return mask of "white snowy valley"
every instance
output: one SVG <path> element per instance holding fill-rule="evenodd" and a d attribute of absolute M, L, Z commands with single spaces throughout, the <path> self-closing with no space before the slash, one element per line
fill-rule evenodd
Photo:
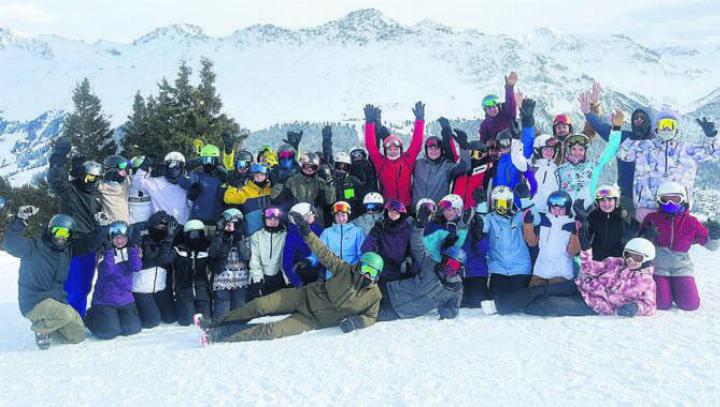
<path fill-rule="evenodd" d="M 439 321 L 434 313 L 412 320 L 379 323 L 367 329 L 344 335 L 339 329 L 326 329 L 274 341 L 215 345 L 201 349 L 196 328 L 166 325 L 129 337 L 104 342 L 90 337 L 80 345 L 57 345 L 44 352 L 36 348 L 28 322 L 20 315 L 17 304 L 17 259 L 0 253 L 0 317 L 4 326 L 0 341 L 0 383 L 4 384 L 0 405 L 15 406 L 46 405 L 293 405 L 631 405 L 719 405 L 720 395 L 716 380 L 720 375 L 720 273 L 717 266 L 720 254 L 695 247 L 691 252 L 702 302 L 698 312 L 668 311 L 649 318 L 593 317 L 544 319 L 522 315 L 486 316 L 479 310 L 462 309 L 458 319 Z"/>

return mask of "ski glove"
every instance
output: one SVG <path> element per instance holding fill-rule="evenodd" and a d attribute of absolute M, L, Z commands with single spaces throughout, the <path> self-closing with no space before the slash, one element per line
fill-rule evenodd
<path fill-rule="evenodd" d="M 452 233 L 448 235 L 443 239 L 441 248 L 444 252 L 445 249 L 450 247 L 454 245 L 457 241 L 459 237 L 456 233 Z"/>
<path fill-rule="evenodd" d="M 656 226 L 654 222 L 650 222 L 647 226 L 642 227 L 639 234 L 641 238 L 642 237 L 654 243 L 655 243 L 656 239 L 658 235 L 658 231 Z"/>
<path fill-rule="evenodd" d="M 18 218 L 25 221 L 39 212 L 39 208 L 35 206 L 29 205 L 24 205 L 26 206 L 22 206 L 18 209 L 17 216 Z"/>
<path fill-rule="evenodd" d="M 480 241 L 484 236 L 484 216 L 476 213 L 473 221 L 471 225 L 470 232 L 474 242 Z"/>
<path fill-rule="evenodd" d="M 520 109 L 522 127 L 524 128 L 531 127 L 535 127 L 534 110 L 536 106 L 536 102 L 532 99 L 523 99 Z"/>
<path fill-rule="evenodd" d="M 438 122 L 440 125 L 443 132 L 447 131 L 449 132 L 451 131 L 450 124 L 448 119 L 444 117 L 440 117 L 438 120 Z"/>
<path fill-rule="evenodd" d="M 177 233 L 180 229 L 177 221 L 173 216 L 168 216 L 166 223 L 166 231 L 165 243 L 172 243 Z"/>
<path fill-rule="evenodd" d="M 415 120 L 424 120 L 425 112 L 425 106 L 422 102 L 418 101 L 412 110 L 415 117 Z"/>
<path fill-rule="evenodd" d="M 703 119 L 696 119 L 696 123 L 701 126 L 702 129 L 706 137 L 713 137 L 717 136 L 718 133 L 715 127 L 715 123 L 714 122 L 710 122 L 706 117 L 701 118 Z"/>
<path fill-rule="evenodd" d="M 364 111 L 365 119 L 366 123 L 375 123 L 378 114 L 375 108 L 372 104 L 369 104 L 364 107 Z"/>
<path fill-rule="evenodd" d="M 468 138 L 467 133 L 459 129 L 455 128 L 454 131 L 454 137 L 461 149 L 465 150 L 469 149 L 470 145 L 468 141 Z"/>
<path fill-rule="evenodd" d="M 590 233 L 589 229 L 589 225 L 585 221 L 580 227 L 577 232 L 580 245 L 583 251 L 591 249 Z"/>
<path fill-rule="evenodd" d="M 295 264 L 292 269 L 294 273 L 299 273 L 301 270 L 310 268 L 312 266 L 312 262 L 308 259 L 302 259 L 295 263 Z"/>
<path fill-rule="evenodd" d="M 106 226 L 113 222 L 111 218 L 110 218 L 108 214 L 103 211 L 101 211 L 94 214 L 94 219 L 96 223 L 100 226 Z"/>
<path fill-rule="evenodd" d="M 587 209 L 585 209 L 584 203 L 584 199 L 577 199 L 573 204 L 573 211 L 575 214 L 575 219 L 581 222 L 587 221 L 590 212 L 594 211 L 594 204 Z"/>
<path fill-rule="evenodd" d="M 362 323 L 360 317 L 356 315 L 352 315 L 343 319 L 338 323 L 343 333 L 348 333 L 358 329 L 362 328 Z"/>
<path fill-rule="evenodd" d="M 54 146 L 54 153 L 60 154 L 66 157 L 70 153 L 72 146 L 72 142 L 70 136 L 63 136 L 58 138 Z"/>
<path fill-rule="evenodd" d="M 322 134 L 323 144 L 332 140 L 332 130 L 331 126 L 327 125 L 325 126 L 324 126 L 322 130 Z"/>
<path fill-rule="evenodd" d="M 229 132 L 225 131 L 227 132 L 223 132 L 222 137 L 224 148 L 225 153 L 229 153 L 232 152 L 233 148 L 233 139 Z"/>
<path fill-rule="evenodd" d="M 306 236 L 310 234 L 311 230 L 309 225 L 301 214 L 297 212 L 291 211 L 288 215 L 290 219 L 297 227 L 302 236 Z"/>
<path fill-rule="evenodd" d="M 432 215 L 430 208 L 426 205 L 422 205 L 419 209 L 415 219 L 415 226 L 419 228 L 424 228 Z"/>
<path fill-rule="evenodd" d="M 191 201 L 195 201 L 198 198 L 202 191 L 202 187 L 201 184 L 197 183 L 193 183 L 190 187 L 187 192 L 187 199 Z"/>
<path fill-rule="evenodd" d="M 635 303 L 627 303 L 629 304 L 625 304 L 617 309 L 617 315 L 625 317 L 631 317 L 635 316 L 638 310 L 638 305 Z"/>
<path fill-rule="evenodd" d="M 299 145 L 302 139 L 303 135 L 303 131 L 302 130 L 298 132 L 292 131 L 288 131 L 287 134 L 287 138 L 282 140 L 286 143 L 289 144 L 297 151 L 299 150 Z"/>
<path fill-rule="evenodd" d="M 709 234 L 709 238 L 712 240 L 716 240 L 720 239 L 720 224 L 718 221 L 714 220 L 708 220 L 704 225 L 707 229 Z"/>

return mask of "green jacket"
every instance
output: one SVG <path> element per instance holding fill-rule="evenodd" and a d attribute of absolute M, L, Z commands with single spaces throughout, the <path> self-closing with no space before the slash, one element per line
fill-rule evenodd
<path fill-rule="evenodd" d="M 363 329 L 376 322 L 381 302 L 382 295 L 377 285 L 363 286 L 363 278 L 359 273 L 359 264 L 353 265 L 344 262 L 326 247 L 312 231 L 304 240 L 312 252 L 325 267 L 333 272 L 333 278 L 327 281 L 319 281 L 308 285 L 303 288 L 306 292 L 308 310 L 325 326 L 335 326 L 341 320 L 349 316 L 358 315 Z"/>
<path fill-rule="evenodd" d="M 307 176 L 301 173 L 299 173 L 289 178 L 285 184 L 277 184 L 272 187 L 272 197 L 274 201 L 279 202 L 280 206 L 285 210 L 296 203 L 303 202 L 310 203 L 318 209 L 335 202 L 335 188 L 332 182 L 328 183 L 317 176 Z M 322 211 L 319 211 L 318 216 L 321 225 L 323 222 L 322 215 Z"/>

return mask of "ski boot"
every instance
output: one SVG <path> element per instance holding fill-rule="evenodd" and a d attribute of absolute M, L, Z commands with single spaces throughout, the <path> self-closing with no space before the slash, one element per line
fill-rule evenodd
<path fill-rule="evenodd" d="M 35 332 L 35 341 L 38 348 L 42 350 L 48 350 L 51 344 L 51 339 L 49 335 L 38 332 Z"/>

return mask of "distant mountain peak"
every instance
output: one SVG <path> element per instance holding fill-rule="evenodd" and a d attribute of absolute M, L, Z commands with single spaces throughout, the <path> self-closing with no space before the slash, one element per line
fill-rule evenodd
<path fill-rule="evenodd" d="M 136 39 L 133 43 L 135 45 L 161 39 L 172 40 L 195 39 L 204 39 L 208 37 L 200 27 L 195 25 L 182 23 L 158 28 Z"/>

